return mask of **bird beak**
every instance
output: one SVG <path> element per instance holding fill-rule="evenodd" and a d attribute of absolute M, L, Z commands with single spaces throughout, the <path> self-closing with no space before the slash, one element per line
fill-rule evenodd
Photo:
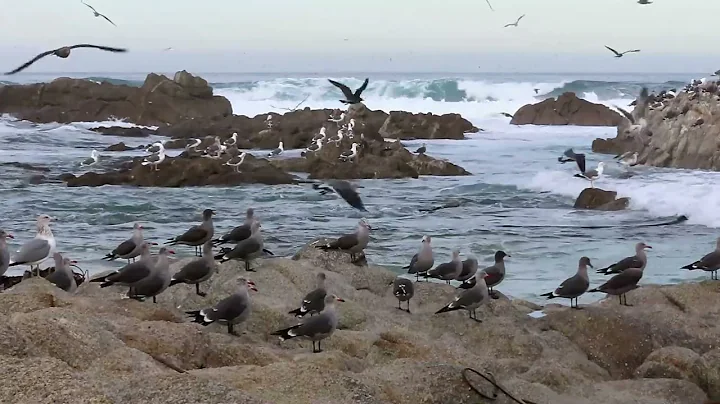
<path fill-rule="evenodd" d="M 147 244 L 152 245 L 156 246 L 159 245 L 158 243 L 154 242 L 150 242 Z"/>
<path fill-rule="evenodd" d="M 345 300 L 339 297 L 336 297 L 336 301 L 341 302 L 345 302 Z"/>
<path fill-rule="evenodd" d="M 256 292 L 259 290 L 253 285 L 249 285 L 249 289 Z"/>
<path fill-rule="evenodd" d="M 511 258 L 512 256 L 508 254 L 506 254 L 505 258 Z"/>
<path fill-rule="evenodd" d="M 76 264 L 79 263 L 75 260 L 71 260 L 70 263 L 72 264 Z"/>
<path fill-rule="evenodd" d="M 14 239 L 14 236 L 11 234 L 7 234 L 6 237 L 13 239 Z"/>
<path fill-rule="evenodd" d="M 594 266 L 590 263 L 586 264 L 591 268 L 593 268 L 594 270 Z"/>
<path fill-rule="evenodd" d="M 652 246 L 648 245 L 645 245 L 645 248 L 648 249 L 652 249 Z"/>
<path fill-rule="evenodd" d="M 174 254 L 176 253 L 172 250 L 168 250 L 166 251 L 170 254 Z"/>

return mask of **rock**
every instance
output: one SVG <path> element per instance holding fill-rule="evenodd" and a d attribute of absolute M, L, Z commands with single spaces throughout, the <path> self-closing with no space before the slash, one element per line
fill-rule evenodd
<path fill-rule="evenodd" d="M 447 114 L 439 116 L 431 114 L 417 114 L 401 111 L 392 111 L 387 118 L 379 130 L 380 135 L 385 138 L 402 139 L 435 139 L 439 138 L 446 139 L 465 139 L 465 133 L 473 133 L 479 131 L 470 122 L 463 118 L 458 114 Z"/>
<path fill-rule="evenodd" d="M 587 209 L 611 211 L 625 210 L 629 204 L 630 200 L 628 197 L 616 198 L 618 192 L 612 191 L 608 191 L 597 188 L 585 188 L 580 194 L 576 200 L 574 206 L 577 209 Z"/>
<path fill-rule="evenodd" d="M 128 147 L 124 142 L 120 142 L 107 147 L 102 151 L 119 152 L 133 150 L 137 148 Z"/>
<path fill-rule="evenodd" d="M 670 379 L 687 380 L 692 382 L 706 391 L 711 387 L 708 382 L 709 365 L 698 354 L 688 348 L 674 347 L 664 347 L 653 352 L 646 358 L 644 363 L 635 371 L 636 377 L 645 378 L 661 378 Z"/>
<path fill-rule="evenodd" d="M 538 125 L 567 125 L 590 126 L 618 126 L 625 118 L 604 105 L 592 103 L 577 97 L 573 92 L 566 92 L 556 99 L 550 98 L 535 104 L 527 104 L 516 111 L 510 123 L 517 125 L 533 124 Z"/>
<path fill-rule="evenodd" d="M 140 127 L 135 126 L 131 127 L 120 127 L 116 126 L 108 127 L 104 127 L 100 127 L 92 128 L 89 130 L 105 135 L 112 136 L 131 137 L 135 138 L 146 137 L 153 135 L 157 132 L 151 129 Z"/>
<path fill-rule="evenodd" d="M 64 78 L 58 78 L 49 83 L 42 83 L 22 85 L 8 85 L 0 87 L 0 113 L 7 113 L 17 117 L 39 123 L 58 122 L 62 123 L 104 121 L 115 119 L 123 119 L 140 125 L 161 126 L 199 118 L 221 118 L 232 114 L 231 103 L 223 97 L 212 96 L 212 89 L 208 86 L 201 88 L 202 79 L 181 72 L 177 75 L 178 82 L 163 76 L 150 73 L 141 87 L 134 87 L 112 84 L 108 82 L 97 83 L 89 80 Z"/>
<path fill-rule="evenodd" d="M 129 185 L 147 187 L 178 187 L 220 185 L 235 185 L 253 183 L 259 183 L 271 185 L 295 183 L 296 178 L 270 164 L 264 159 L 259 159 L 249 155 L 245 159 L 240 173 L 235 172 L 233 167 L 227 166 L 224 159 L 216 159 L 196 157 L 191 159 L 182 155 L 177 157 L 167 157 L 159 166 L 159 170 L 155 171 L 149 166 L 141 166 L 142 158 L 136 158 L 131 162 L 129 167 L 121 166 L 118 170 L 102 173 L 88 172 L 78 176 L 68 174 L 61 177 L 69 187 L 89 186 L 93 187 L 107 185 Z"/>

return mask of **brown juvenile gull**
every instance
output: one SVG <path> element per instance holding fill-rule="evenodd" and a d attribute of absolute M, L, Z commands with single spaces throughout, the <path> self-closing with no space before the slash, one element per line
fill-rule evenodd
<path fill-rule="evenodd" d="M 71 267 L 76 266 L 77 262 L 68 258 L 63 258 L 62 254 L 55 252 L 53 256 L 55 264 L 54 268 L 54 272 L 46 276 L 45 279 L 59 288 L 70 293 L 74 293 L 77 289 L 77 284 Z"/>
<path fill-rule="evenodd" d="M 132 285 L 128 293 L 128 297 L 142 301 L 147 298 L 152 297 L 153 303 L 157 303 L 156 296 L 163 292 L 168 288 L 171 281 L 171 276 L 169 266 L 168 254 L 175 254 L 175 252 L 163 246 L 159 251 L 158 256 L 151 264 L 150 274 L 146 277 Z"/>
<path fill-rule="evenodd" d="M 476 273 L 474 286 L 472 288 L 461 291 L 455 299 L 447 305 L 436 312 L 435 314 L 438 314 L 462 309 L 468 311 L 469 318 L 477 322 L 482 322 L 482 320 L 477 319 L 476 313 L 476 309 L 482 305 L 488 302 L 489 298 L 488 289 L 484 279 L 486 275 L 484 271 L 481 270 Z"/>
<path fill-rule="evenodd" d="M 320 191 L 321 195 L 324 195 L 331 192 L 336 194 L 342 198 L 351 206 L 361 211 L 367 211 L 357 191 L 361 186 L 349 182 L 345 180 L 327 180 L 324 184 L 316 183 L 313 184 L 313 188 Z"/>
<path fill-rule="evenodd" d="M 200 310 L 185 312 L 193 318 L 192 322 L 198 323 L 206 326 L 215 322 L 227 325 L 228 334 L 237 335 L 234 330 L 234 326 L 243 322 L 248 319 L 251 311 L 250 298 L 248 288 L 257 292 L 256 283 L 241 277 L 237 279 L 238 287 L 234 293 L 218 302 L 215 306 Z"/>
<path fill-rule="evenodd" d="M 419 274 L 426 272 L 432 268 L 434 264 L 434 261 L 431 243 L 431 236 L 425 235 L 422 239 L 422 245 L 418 253 L 417 253 L 412 257 L 409 265 L 402 269 L 408 269 L 408 274 L 416 274 L 416 281 L 419 281 Z"/>
<path fill-rule="evenodd" d="M 37 61 L 44 57 L 52 54 L 63 59 L 69 57 L 72 49 L 81 48 L 93 48 L 116 53 L 123 52 L 127 52 L 127 49 L 109 47 L 89 44 L 76 44 L 78 45 L 66 46 L 44 52 L 36 56 L 32 59 L 19 67 L 9 72 L 5 73 L 7 75 L 15 74 L 25 69 Z"/>
<path fill-rule="evenodd" d="M 328 79 L 329 82 L 340 89 L 345 97 L 345 100 L 338 100 L 344 104 L 356 104 L 365 100 L 361 96 L 362 92 L 365 90 L 369 82 L 369 78 L 366 78 L 362 85 L 353 93 L 351 89 L 344 84 L 338 82 L 330 79 Z"/>
<path fill-rule="evenodd" d="M 631 306 L 627 301 L 626 293 L 637 288 L 643 274 L 643 269 L 639 268 L 629 268 L 614 276 L 602 285 L 589 291 L 590 293 L 599 292 L 619 296 L 620 301 L 620 305 Z"/>
<path fill-rule="evenodd" d="M 720 270 L 720 238 L 718 238 L 716 242 L 716 249 L 712 252 L 708 253 L 699 260 L 685 266 L 681 268 L 691 270 L 700 269 L 711 273 L 711 279 L 718 280 L 718 270 Z M 2 265 L 0 262 L 0 267 Z"/>
<path fill-rule="evenodd" d="M 261 225 L 259 221 L 256 220 L 252 222 L 251 229 L 251 236 L 237 243 L 235 247 L 231 249 L 227 248 L 222 250 L 214 258 L 222 263 L 234 259 L 245 261 L 245 270 L 249 272 L 254 272 L 250 265 L 251 261 L 261 256 L 264 250 L 263 245 L 263 239 L 261 231 Z"/>
<path fill-rule="evenodd" d="M 410 301 L 414 294 L 414 286 L 413 282 L 409 279 L 405 278 L 401 276 L 397 276 L 393 282 L 393 294 L 398 300 L 398 309 L 408 311 L 406 312 L 410 313 Z M 403 302 L 407 302 L 407 309 L 402 309 L 401 304 Z"/>
<path fill-rule="evenodd" d="M 300 307 L 287 313 L 289 314 L 293 314 L 297 317 L 302 317 L 309 313 L 311 315 L 320 313 L 325 308 L 325 297 L 327 296 L 327 292 L 325 286 L 326 275 L 322 272 L 321 272 L 316 275 L 316 288 L 310 292 L 304 297 Z"/>
<path fill-rule="evenodd" d="M 245 220 L 243 224 L 234 228 L 229 232 L 217 239 L 213 240 L 213 243 L 215 246 L 233 242 L 233 243 L 237 243 L 250 237 L 251 235 L 251 226 L 252 222 L 256 219 L 254 215 L 254 209 L 249 207 L 246 211 L 246 216 Z"/>
<path fill-rule="evenodd" d="M 642 242 L 635 244 L 635 250 L 636 254 L 633 256 L 625 258 L 607 267 L 599 269 L 595 272 L 606 275 L 619 273 L 631 268 L 636 268 L 642 270 L 647 266 L 647 256 L 645 252 L 646 249 L 652 249 L 652 247 Z"/>
<path fill-rule="evenodd" d="M 177 285 L 178 283 L 195 284 L 196 294 L 205 298 L 206 293 L 200 291 L 199 284 L 206 281 L 216 272 L 217 267 L 212 252 L 212 242 L 208 241 L 203 246 L 203 256 L 192 261 L 183 266 L 179 271 L 172 276 L 169 286 Z"/>
<path fill-rule="evenodd" d="M 588 266 L 593 267 L 588 257 L 581 257 L 579 261 L 578 268 L 576 274 L 562 282 L 558 288 L 555 291 L 539 295 L 551 299 L 558 297 L 570 299 L 570 307 L 572 308 L 579 309 L 579 307 L 577 299 L 588 290 L 589 286 Z M 573 300 L 575 301 L 575 305 L 573 307 Z"/>
<path fill-rule="evenodd" d="M 632 50 L 628 50 L 623 52 L 619 52 L 612 48 L 608 46 L 605 46 L 607 49 L 614 53 L 616 58 L 619 58 L 628 53 L 632 53 L 639 52 L 641 51 L 638 49 Z"/>
<path fill-rule="evenodd" d="M 37 270 L 37 275 L 40 276 L 40 264 L 47 259 L 52 256 L 56 246 L 56 241 L 49 225 L 53 218 L 48 215 L 45 214 L 38 216 L 36 225 L 37 233 L 35 238 L 25 243 L 15 255 L 9 266 L 26 265 L 30 266 L 31 275 L 34 266 Z"/>
<path fill-rule="evenodd" d="M 151 255 L 150 250 L 151 243 L 145 241 L 141 246 L 141 252 L 140 259 L 136 262 L 130 263 L 126 265 L 114 272 L 98 278 L 91 279 L 90 282 L 101 282 L 100 288 L 104 288 L 116 284 L 124 286 L 131 286 L 137 282 L 150 275 L 151 269 L 154 259 Z"/>
<path fill-rule="evenodd" d="M 9 267 L 10 259 L 11 255 L 8 248 L 7 243 L 7 238 L 14 238 L 12 235 L 1 229 L 0 230 L 0 277 L 3 276 Z"/>
<path fill-rule="evenodd" d="M 90 8 L 93 12 L 95 17 L 101 17 L 103 18 L 113 25 L 115 26 L 117 25 L 106 16 L 96 11 L 96 9 L 90 5 L 81 0 L 81 3 L 85 5 Z"/>
<path fill-rule="evenodd" d="M 512 26 L 514 27 L 518 27 L 518 24 L 523 17 L 524 19 L 525 14 L 523 14 L 513 23 L 506 24 L 504 27 L 508 27 Z"/>
<path fill-rule="evenodd" d="M 462 262 L 459 257 L 459 250 L 456 249 L 452 251 L 452 259 L 450 262 L 441 264 L 425 273 L 424 278 L 434 278 L 446 281 L 447 284 L 450 284 L 450 281 L 456 279 L 461 272 L 463 267 Z"/>
<path fill-rule="evenodd" d="M 130 259 L 134 259 L 141 254 L 141 247 L 144 241 L 142 232 L 143 228 L 140 223 L 135 223 L 133 227 L 133 233 L 132 237 L 124 241 L 102 259 L 112 261 L 118 258 L 125 259 L 130 263 Z"/>
<path fill-rule="evenodd" d="M 299 337 L 309 338 L 313 343 L 313 353 L 317 353 L 322 352 L 321 345 L 321 341 L 331 336 L 337 327 L 338 322 L 338 318 L 335 306 L 335 301 L 344 302 L 344 300 L 334 295 L 327 295 L 325 298 L 325 307 L 319 315 L 312 317 L 306 317 L 300 324 L 273 332 L 271 335 L 279 336 L 281 341 Z"/>
<path fill-rule="evenodd" d="M 201 256 L 200 247 L 208 241 L 212 240 L 214 233 L 214 227 L 212 218 L 215 213 L 215 211 L 211 209 L 205 209 L 203 212 L 203 222 L 199 225 L 193 226 L 181 235 L 170 239 L 164 244 L 169 245 L 183 244 L 196 247 L 195 248 L 196 255 Z"/>
<path fill-rule="evenodd" d="M 354 233 L 344 235 L 332 242 L 321 245 L 314 246 L 325 251 L 332 250 L 340 250 L 351 254 L 351 263 L 356 263 L 356 254 L 360 253 L 364 254 L 363 250 L 367 247 L 369 240 L 369 235 L 371 227 L 363 217 L 358 223 L 358 227 Z"/>

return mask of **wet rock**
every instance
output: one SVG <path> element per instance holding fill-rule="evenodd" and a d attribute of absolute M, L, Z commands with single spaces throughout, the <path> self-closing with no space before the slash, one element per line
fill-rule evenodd
<path fill-rule="evenodd" d="M 124 142 L 120 142 L 107 147 L 102 151 L 116 152 L 120 152 L 132 150 L 137 149 L 127 146 Z"/>
<path fill-rule="evenodd" d="M 580 194 L 576 200 L 574 206 L 577 209 L 587 209 L 611 211 L 625 210 L 629 204 L 630 200 L 628 197 L 617 198 L 617 192 L 613 191 L 608 191 L 597 188 L 585 188 Z"/>
<path fill-rule="evenodd" d="M 432 114 L 417 114 L 401 111 L 392 111 L 379 130 L 380 135 L 385 138 L 404 139 L 402 140 L 419 138 L 426 139 L 465 139 L 465 133 L 474 133 L 479 130 L 469 122 L 458 114 L 446 114 L 439 116 Z"/>
<path fill-rule="evenodd" d="M 517 125 L 533 124 L 538 125 L 566 125 L 589 126 L 617 126 L 624 120 L 622 116 L 604 105 L 592 103 L 577 97 L 574 92 L 566 92 L 556 99 L 550 98 L 535 104 L 528 104 L 516 111 L 510 123 Z"/>
<path fill-rule="evenodd" d="M 140 127 L 132 126 L 134 127 L 120 127 L 116 126 L 108 127 L 104 127 L 100 127 L 92 128 L 90 130 L 101 134 L 110 136 L 131 137 L 136 138 L 147 137 L 155 134 L 157 132 L 151 129 Z"/>

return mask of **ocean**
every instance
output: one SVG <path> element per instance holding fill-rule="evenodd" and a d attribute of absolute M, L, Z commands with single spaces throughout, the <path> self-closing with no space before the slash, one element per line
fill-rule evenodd
<path fill-rule="evenodd" d="M 500 248 L 512 256 L 507 261 L 507 278 L 498 290 L 515 297 L 541 302 L 538 294 L 552 290 L 576 270 L 579 257 L 588 255 L 597 269 L 634 253 L 634 244 L 642 240 L 653 247 L 642 283 L 666 284 L 710 278 L 707 274 L 678 269 L 713 249 L 720 225 L 720 173 L 637 166 L 631 178 L 622 178 L 623 170 L 609 156 L 594 154 L 589 147 L 595 137 L 614 137 L 616 128 L 512 126 L 500 112 L 514 113 L 520 106 L 571 91 L 588 100 L 609 105 L 628 105 L 644 85 L 653 90 L 679 88 L 702 74 L 473 74 L 374 73 L 363 97 L 369 109 L 460 114 L 484 131 L 462 140 L 404 141 L 409 150 L 427 142 L 428 154 L 460 164 L 474 175 L 463 177 L 426 177 L 403 180 L 358 180 L 368 212 L 364 214 L 374 229 L 367 252 L 368 262 L 400 272 L 418 248 L 423 235 L 432 235 L 436 263 L 449 261 L 451 249 L 459 248 L 463 257 L 475 256 L 482 266 L 491 265 L 494 252 Z M 160 243 L 199 222 L 202 209 L 209 207 L 217 210 L 216 232 L 221 233 L 241 223 L 246 208 L 253 207 L 262 221 L 266 244 L 276 255 L 287 256 L 316 237 L 339 235 L 353 230 L 362 214 L 336 199 L 316 193 L 306 185 L 184 188 L 178 189 L 107 186 L 98 188 L 67 188 L 61 184 L 30 185 L 28 178 L 35 173 L 3 165 L 0 180 L 3 209 L 0 226 L 16 235 L 13 247 L 34 236 L 34 217 L 43 212 L 58 218 L 53 225 L 59 251 L 79 261 L 82 268 L 92 273 L 122 266 L 122 262 L 107 263 L 99 259 L 131 234 L 133 221 L 143 222 L 146 238 Z M 102 125 L 132 125 L 125 122 L 80 122 L 69 124 L 34 124 L 3 116 L 0 120 L 0 163 L 20 162 L 49 168 L 48 177 L 67 172 L 83 173 L 79 163 L 94 150 L 122 141 L 132 146 L 156 140 L 101 136 L 87 129 Z M 235 113 L 252 116 L 294 107 L 307 97 L 303 107 L 336 109 L 341 94 L 325 79 L 331 77 L 357 88 L 365 74 L 199 74 L 210 82 L 216 93 L 230 99 Z M 557 163 L 557 158 L 568 146 L 586 154 L 590 165 L 606 161 L 606 174 L 595 186 L 632 198 L 629 209 L 621 212 L 576 211 L 572 207 L 576 197 L 588 184 L 574 177 L 575 165 Z M 60 76 L 105 80 L 120 84 L 140 85 L 146 74 L 108 73 L 20 74 L 1 84 L 49 81 Z M 468 201 L 463 206 L 424 214 L 418 210 L 455 199 Z M 683 214 L 690 220 L 676 226 L 634 227 L 670 219 Z M 101 152 L 104 161 L 143 153 L 136 151 L 121 153 Z M 177 246 L 178 256 L 193 255 L 193 248 Z M 598 285 L 606 278 L 592 273 L 591 284 Z M 599 293 L 582 301 L 603 297 Z"/>

